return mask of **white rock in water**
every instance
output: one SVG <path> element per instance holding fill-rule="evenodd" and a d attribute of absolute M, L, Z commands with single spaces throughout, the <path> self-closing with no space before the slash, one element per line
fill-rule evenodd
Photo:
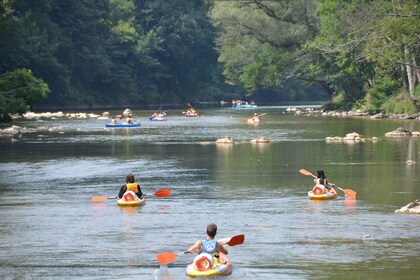
<path fill-rule="evenodd" d="M 413 202 L 412 202 L 405 206 L 400 209 L 396 210 L 395 213 L 403 213 L 416 214 L 420 214 L 420 200 L 418 199 Z"/>
<path fill-rule="evenodd" d="M 218 139 L 217 138 L 216 143 L 233 144 L 234 143 L 234 139 L 228 136 L 223 137 L 225 138 Z"/>

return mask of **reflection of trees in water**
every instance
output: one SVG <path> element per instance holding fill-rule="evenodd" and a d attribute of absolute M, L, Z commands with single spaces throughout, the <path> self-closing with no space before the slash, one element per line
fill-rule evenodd
<path fill-rule="evenodd" d="M 411 138 L 409 139 L 408 140 L 408 144 L 406 158 L 406 163 L 405 174 L 408 176 L 414 176 L 416 171 L 416 166 L 415 168 L 417 157 L 416 146 L 417 142 L 416 139 Z"/>

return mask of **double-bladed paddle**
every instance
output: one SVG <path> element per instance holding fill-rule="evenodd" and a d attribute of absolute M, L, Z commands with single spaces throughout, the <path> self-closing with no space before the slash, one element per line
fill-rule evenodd
<path fill-rule="evenodd" d="M 160 189 L 162 190 L 158 190 L 152 194 L 150 194 L 158 197 L 166 197 L 170 196 L 171 193 L 169 189 Z M 118 197 L 97 196 L 93 196 L 91 200 L 93 202 L 101 202 L 105 201 L 109 199 L 113 199 Z M 145 194 L 145 196 L 148 196 L 149 194 Z"/>
<path fill-rule="evenodd" d="M 355 199 L 357 194 L 356 192 L 350 189 L 343 189 L 339 187 L 334 185 L 336 188 L 344 192 L 345 195 L 350 198 Z M 318 178 L 315 175 L 308 171 L 304 169 L 300 169 L 299 172 L 304 175 L 311 176 L 315 178 Z"/>
<path fill-rule="evenodd" d="M 178 256 L 190 253 L 189 251 L 185 251 L 185 252 L 178 253 L 166 252 L 161 254 L 157 254 L 156 257 L 158 261 L 161 265 L 172 263 Z M 244 243 L 245 237 L 243 234 L 239 234 L 241 235 L 237 235 L 230 238 L 222 239 L 218 240 L 218 242 L 231 246 L 234 246 L 239 245 Z"/>

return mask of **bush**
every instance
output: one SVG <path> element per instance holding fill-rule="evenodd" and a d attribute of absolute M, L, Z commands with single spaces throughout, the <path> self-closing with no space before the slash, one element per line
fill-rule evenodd
<path fill-rule="evenodd" d="M 0 122 L 10 122 L 11 120 L 10 114 L 23 114 L 39 101 L 47 96 L 50 91 L 48 86 L 44 81 L 33 76 L 31 71 L 27 69 L 17 69 L 17 70 L 0 75 Z"/>
<path fill-rule="evenodd" d="M 415 104 L 413 100 L 411 100 L 405 93 L 401 93 L 397 95 L 387 99 L 382 105 L 381 108 L 385 113 L 392 114 L 413 114 L 417 113 L 417 109 Z"/>

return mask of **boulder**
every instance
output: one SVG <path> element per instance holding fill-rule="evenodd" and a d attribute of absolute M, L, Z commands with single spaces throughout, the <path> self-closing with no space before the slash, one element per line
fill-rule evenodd
<path fill-rule="evenodd" d="M 403 128 L 400 127 L 395 130 L 390 132 L 385 133 L 385 136 L 388 137 L 406 137 L 411 136 L 411 132 Z"/>
<path fill-rule="evenodd" d="M 420 214 L 420 200 L 418 199 L 414 200 L 416 201 L 410 203 L 403 207 L 395 211 L 395 213 L 401 213 L 416 214 Z"/>
<path fill-rule="evenodd" d="M 126 117 L 130 115 L 132 115 L 132 110 L 127 108 L 127 110 L 126 108 L 123 112 L 123 115 Z"/>
<path fill-rule="evenodd" d="M 381 113 L 377 113 L 379 114 L 376 114 L 370 117 L 372 119 L 382 119 L 386 117 L 385 114 Z"/>
<path fill-rule="evenodd" d="M 234 143 L 234 139 L 228 136 L 223 137 L 225 138 L 218 139 L 217 138 L 216 143 L 228 144 L 232 144 Z"/>
<path fill-rule="evenodd" d="M 11 126 L 11 127 L 3 129 L 0 129 L 0 136 L 11 137 L 16 136 L 21 134 L 21 132 L 20 127 L 16 126 Z"/>
<path fill-rule="evenodd" d="M 414 131 L 411 133 L 412 137 L 420 137 L 420 131 Z"/>
<path fill-rule="evenodd" d="M 250 141 L 252 143 L 269 143 L 272 141 L 269 138 L 265 137 L 259 137 Z"/>

